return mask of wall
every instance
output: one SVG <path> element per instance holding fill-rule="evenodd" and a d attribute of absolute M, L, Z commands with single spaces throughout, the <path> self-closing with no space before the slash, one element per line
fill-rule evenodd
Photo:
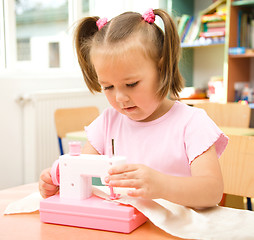
<path fill-rule="evenodd" d="M 193 76 L 193 85 L 198 88 L 202 88 L 207 87 L 207 84 L 210 79 L 211 76 L 223 76 L 224 54 L 224 45 L 221 45 L 217 46 L 213 46 L 196 48 L 194 49 L 193 62 L 193 69 L 194 67 Z M 198 12 L 205 9 L 214 2 L 211 0 L 194 0 L 194 15 L 198 15 Z"/>
<path fill-rule="evenodd" d="M 193 76 L 194 82 L 193 80 L 193 85 L 198 88 L 207 88 L 207 84 L 211 77 L 214 76 L 223 76 L 224 53 L 224 45 L 217 45 L 219 46 L 215 46 L 203 47 L 195 48 L 194 55 L 194 61 L 193 68 L 194 66 Z"/>
<path fill-rule="evenodd" d="M 182 48 L 181 58 L 180 61 L 179 65 L 180 71 L 185 81 L 185 87 L 189 87 L 193 86 L 193 48 Z M 183 1 L 175 0 L 174 0 L 171 7 L 173 16 L 178 17 L 179 17 L 184 14 L 193 15 L 194 13 L 194 5 L 193 1 L 189 1 L 181 0 Z"/>
<path fill-rule="evenodd" d="M 22 111 L 16 100 L 20 95 L 36 91 L 52 89 L 85 88 L 85 85 L 82 79 L 82 76 L 78 74 L 81 70 L 75 69 L 76 73 L 62 72 L 53 69 L 45 70 L 45 72 L 36 72 L 35 68 L 30 66 L 29 68 L 19 64 L 21 70 L 17 72 L 13 72 L 13 70 L 5 72 L 0 72 L 0 108 L 2 111 L 0 123 L 0 131 L 1 135 L 0 142 L 1 157 L 0 164 L 0 189 L 22 184 L 24 181 L 24 170 L 22 154 L 23 154 L 22 143 Z M 104 1 L 100 0 L 90 0 L 90 14 L 93 15 L 110 18 L 115 15 L 124 11 L 138 11 L 142 13 L 150 7 L 155 8 L 161 7 L 166 7 L 166 0 L 142 0 L 138 1 L 132 0 L 125 0 L 117 1 L 117 5 L 113 0 Z M 92 96 L 94 99 L 95 104 L 101 109 L 105 107 L 105 101 L 102 102 L 98 96 Z M 10 56 L 15 55 L 14 51 L 15 43 L 12 42 L 14 46 L 8 48 Z M 14 20 L 10 17 L 11 21 L 10 26 L 15 25 Z M 69 62 L 65 68 L 73 69 Z M 11 37 L 7 43 L 8 43 L 16 37 Z M 10 1 L 10 6 L 13 6 L 14 1 Z M 40 59 L 44 56 L 38 54 Z M 9 12 L 13 14 L 13 10 Z M 62 61 L 62 65 L 65 66 L 65 65 Z M 17 35 L 21 34 L 19 31 Z"/>
<path fill-rule="evenodd" d="M 81 76 L 77 74 L 70 74 L 66 73 L 61 75 L 52 72 L 48 74 L 40 73 L 37 77 L 22 73 L 7 73 L 4 75 L 0 73 L 0 109 L 2 109 L 0 129 L 1 136 L 0 141 L 1 158 L 0 159 L 0 189 L 22 184 L 24 179 L 23 170 L 23 162 L 24 160 L 22 156 L 23 152 L 22 145 L 22 115 L 21 108 L 16 100 L 20 95 L 31 92 L 40 90 L 78 88 L 86 88 Z M 98 101 L 99 97 L 95 96 L 91 96 L 94 100 L 95 104 L 102 109 L 105 105 L 105 102 Z"/>
<path fill-rule="evenodd" d="M 223 76 L 224 52 L 224 44 L 219 46 L 200 47 L 190 48 L 182 48 L 182 55 L 180 63 L 180 70 L 185 80 L 185 86 L 188 87 L 193 86 L 197 88 L 207 88 L 208 82 L 211 76 L 216 76 L 218 75 Z M 199 12 L 205 9 L 214 2 L 211 0 L 188 0 L 190 1 L 182 0 L 171 0 L 173 14 L 179 15 L 184 14 L 188 14 L 198 16 Z"/>
<path fill-rule="evenodd" d="M 118 0 L 116 5 L 116 0 L 109 0 L 105 1 L 99 0 L 92 0 L 94 1 L 90 1 L 90 11 L 91 15 L 100 16 L 101 18 L 106 16 L 109 20 L 110 19 L 115 16 L 124 12 L 125 11 L 136 11 L 142 14 L 144 12 L 149 8 L 151 8 L 155 9 L 161 7 L 166 7 L 166 0 L 138 0 L 140 1 L 132 0 Z"/>
<path fill-rule="evenodd" d="M 23 167 L 23 160 L 22 156 L 23 152 L 22 145 L 22 124 L 21 107 L 17 104 L 16 99 L 23 94 L 35 91 L 53 89 L 85 88 L 85 85 L 82 79 L 82 76 L 77 73 L 81 72 L 77 68 L 76 73 L 60 72 L 56 70 L 51 70 L 46 73 L 42 72 L 35 74 L 34 69 L 29 69 L 29 72 L 0 72 L 0 108 L 2 112 L 0 120 L 0 131 L 1 135 L 0 142 L 1 157 L 0 162 L 0 189 L 22 184 L 24 178 Z M 106 12 L 107 12 L 109 18 L 117 13 L 123 11 L 123 8 L 128 8 L 128 10 L 134 10 L 144 12 L 149 7 L 156 8 L 161 6 L 166 7 L 165 1 L 161 0 L 156 1 L 152 0 L 134 1 L 124 0 L 121 5 L 105 3 L 105 7 L 113 6 L 110 13 L 101 5 L 103 1 L 95 0 L 94 2 L 92 14 L 104 17 Z M 97 106 L 101 108 L 105 105 L 105 102 L 101 103 L 95 95 L 94 100 Z M 196 62 L 197 69 L 201 66 L 202 62 Z M 199 55 L 199 50 L 197 50 L 196 59 Z M 201 74 L 205 76 L 205 72 Z"/>

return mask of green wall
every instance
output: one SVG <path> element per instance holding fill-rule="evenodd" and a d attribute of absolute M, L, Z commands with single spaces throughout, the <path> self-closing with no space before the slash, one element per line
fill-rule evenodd
<path fill-rule="evenodd" d="M 194 53 L 193 48 L 182 48 L 182 54 L 179 66 L 181 73 L 183 76 L 185 80 L 185 87 L 189 87 L 193 86 L 193 55 Z M 172 12 L 173 16 L 178 17 L 184 14 L 194 15 L 194 1 L 192 0 L 168 0 L 169 4 L 171 4 Z"/>

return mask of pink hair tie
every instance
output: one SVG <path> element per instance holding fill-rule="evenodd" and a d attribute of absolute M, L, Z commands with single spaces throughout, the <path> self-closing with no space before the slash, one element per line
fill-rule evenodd
<path fill-rule="evenodd" d="M 107 18 L 101 18 L 97 20 L 96 23 L 97 26 L 99 30 L 106 25 L 108 21 Z"/>
<path fill-rule="evenodd" d="M 149 23 L 154 23 L 155 19 L 155 15 L 152 8 L 149 8 L 142 16 L 145 21 Z"/>

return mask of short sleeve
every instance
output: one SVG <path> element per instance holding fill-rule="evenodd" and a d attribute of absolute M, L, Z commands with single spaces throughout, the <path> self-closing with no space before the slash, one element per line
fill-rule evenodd
<path fill-rule="evenodd" d="M 196 109 L 194 113 L 186 126 L 184 140 L 185 138 L 185 145 L 187 154 L 189 161 L 189 165 L 197 157 L 207 150 L 214 144 L 217 153 L 218 159 L 226 148 L 228 142 L 228 138 L 210 118 L 203 109 Z"/>
<path fill-rule="evenodd" d="M 105 110 L 101 115 L 94 120 L 90 125 L 85 127 L 85 131 L 87 136 L 87 138 L 90 143 L 100 154 L 104 154 L 104 138 L 105 130 L 104 132 L 105 116 Z"/>

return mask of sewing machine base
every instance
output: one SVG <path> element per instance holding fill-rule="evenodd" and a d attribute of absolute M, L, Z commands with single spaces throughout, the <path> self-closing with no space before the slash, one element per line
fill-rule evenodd
<path fill-rule="evenodd" d="M 147 218 L 141 213 L 133 207 L 128 205 L 123 205 L 119 203 L 114 202 L 105 200 L 95 196 L 89 198 L 84 200 L 74 200 L 60 199 L 60 195 L 56 195 L 43 200 L 42 200 L 40 204 L 40 218 L 42 222 L 49 223 L 72 226 L 96 229 L 116 232 L 129 233 L 141 225 L 146 222 Z"/>

